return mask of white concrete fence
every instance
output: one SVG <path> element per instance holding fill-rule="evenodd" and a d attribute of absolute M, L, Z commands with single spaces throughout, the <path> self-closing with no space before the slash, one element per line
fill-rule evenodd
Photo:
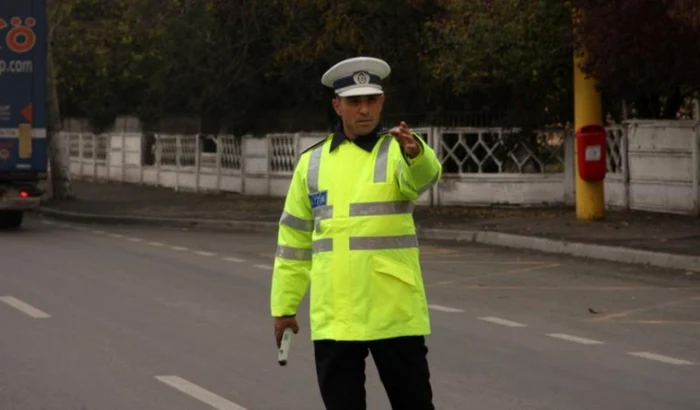
<path fill-rule="evenodd" d="M 248 195 L 281 196 L 285 195 L 296 160 L 303 150 L 321 139 L 327 133 L 301 133 L 273 134 L 260 138 L 237 138 L 231 135 L 173 135 L 114 132 L 101 134 L 62 132 L 61 137 L 69 150 L 71 175 L 76 178 L 119 181 L 197 191 L 232 191 Z M 436 151 L 444 167 L 444 177 L 439 186 L 424 194 L 417 202 L 427 205 L 520 205 L 529 206 L 573 204 L 575 196 L 574 169 L 574 138 L 571 133 L 556 129 L 540 131 L 535 138 L 525 142 L 515 130 L 496 128 L 446 128 L 431 127 L 417 129 Z M 700 215 L 700 127 L 696 121 L 631 121 L 621 125 L 608 126 L 608 174 L 605 181 L 606 204 L 609 208 Z"/>

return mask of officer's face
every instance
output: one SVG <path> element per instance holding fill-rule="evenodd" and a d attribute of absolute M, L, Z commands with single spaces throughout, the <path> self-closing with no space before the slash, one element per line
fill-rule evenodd
<path fill-rule="evenodd" d="M 360 136 L 369 134 L 379 123 L 384 100 L 384 94 L 379 95 L 375 95 L 348 97 L 336 97 L 333 101 L 333 105 L 336 112 L 342 119 L 344 125 L 347 130 L 354 135 Z"/>

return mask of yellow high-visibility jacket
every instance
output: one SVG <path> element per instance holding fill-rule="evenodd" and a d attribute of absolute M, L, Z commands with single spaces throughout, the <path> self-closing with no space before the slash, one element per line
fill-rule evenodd
<path fill-rule="evenodd" d="M 357 341 L 430 334 L 430 321 L 419 258 L 418 242 L 412 213 L 415 199 L 439 181 L 442 174 L 442 167 L 433 149 L 413 132 L 421 148 L 420 154 L 412 159 L 404 155 L 399 144 L 392 135 L 384 133 L 380 137 L 370 154 L 347 139 L 331 152 L 332 134 L 303 152 L 295 168 L 279 223 L 278 242 L 271 286 L 271 314 L 275 317 L 295 315 L 300 302 L 310 286 L 310 319 L 312 340 L 328 339 Z"/>

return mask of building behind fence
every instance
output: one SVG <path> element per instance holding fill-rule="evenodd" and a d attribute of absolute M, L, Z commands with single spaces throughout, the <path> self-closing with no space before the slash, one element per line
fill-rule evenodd
<path fill-rule="evenodd" d="M 301 152 L 325 136 L 326 132 L 270 134 L 262 138 L 193 134 L 145 134 L 139 131 L 96 134 L 83 132 L 72 132 L 70 123 L 60 137 L 69 150 L 71 175 L 76 178 L 119 181 L 203 192 L 237 192 L 247 195 L 282 196 L 286 194 L 294 166 Z M 444 176 L 440 184 L 420 198 L 418 203 L 424 205 L 514 205 L 537 206 L 573 205 L 575 201 L 574 138 L 571 132 L 561 129 L 540 130 L 534 137 L 526 138 L 516 129 L 460 127 L 456 128 L 425 127 L 416 129 L 436 151 L 443 165 Z M 632 121 L 607 127 L 607 176 L 605 182 L 605 200 L 608 208 L 700 215 L 700 129 L 696 121 Z"/>

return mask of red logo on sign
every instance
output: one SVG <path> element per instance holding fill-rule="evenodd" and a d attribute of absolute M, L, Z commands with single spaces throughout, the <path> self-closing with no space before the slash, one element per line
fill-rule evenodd
<path fill-rule="evenodd" d="M 6 42 L 8 47 L 12 52 L 19 53 L 24 53 L 29 51 L 36 45 L 36 36 L 32 28 L 36 25 L 36 20 L 31 17 L 26 18 L 23 25 L 21 17 L 13 17 L 11 20 L 11 25 L 12 27 L 6 35 Z M 9 24 L 4 20 L 0 18 L 0 30 L 7 28 Z"/>

